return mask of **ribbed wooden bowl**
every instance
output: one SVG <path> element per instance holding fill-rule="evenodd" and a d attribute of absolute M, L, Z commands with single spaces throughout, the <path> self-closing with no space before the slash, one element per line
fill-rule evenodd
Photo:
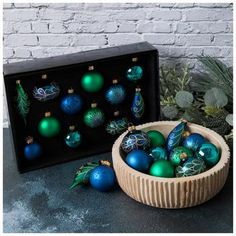
<path fill-rule="evenodd" d="M 195 206 L 205 202 L 215 196 L 223 187 L 227 178 L 229 168 L 230 156 L 229 148 L 222 137 L 215 132 L 209 129 L 192 123 L 188 123 L 191 132 L 195 132 L 200 133 L 221 150 L 221 159 L 216 165 L 207 171 L 195 176 L 176 178 L 166 178 L 156 177 L 136 171 L 136 170 L 128 166 L 122 158 L 120 154 L 120 145 L 123 138 L 128 132 L 123 133 L 115 142 L 112 149 L 112 157 L 114 169 L 117 177 L 118 182 L 123 191 L 132 198 L 142 203 L 161 208 L 183 208 Z M 179 122 L 165 121 L 155 122 L 137 126 L 136 129 L 140 129 L 144 131 L 155 130 L 159 130 L 166 138 L 169 133 Z"/>

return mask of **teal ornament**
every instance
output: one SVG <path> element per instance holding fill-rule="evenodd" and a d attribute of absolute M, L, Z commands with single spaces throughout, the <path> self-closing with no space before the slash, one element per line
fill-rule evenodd
<path fill-rule="evenodd" d="M 190 158 L 182 165 L 184 166 L 178 166 L 176 169 L 176 177 L 184 177 L 196 175 L 201 173 L 205 171 L 206 170 L 206 166 L 204 161 L 200 158 Z"/>
<path fill-rule="evenodd" d="M 132 115 L 133 115 L 135 119 L 139 119 L 143 116 L 144 112 L 144 107 L 145 107 L 143 98 L 141 94 L 141 90 L 140 88 L 136 88 L 136 90 L 133 102 L 131 108 Z"/>
<path fill-rule="evenodd" d="M 168 158 L 167 153 L 165 149 L 161 147 L 156 147 L 152 149 L 151 150 L 149 154 L 153 159 L 154 161 L 161 160 L 168 160 Z"/>
<path fill-rule="evenodd" d="M 206 140 L 205 139 L 201 134 L 195 133 L 190 134 L 188 137 L 187 136 L 183 142 L 183 146 L 193 151 L 197 151 L 202 144 L 205 143 Z"/>
<path fill-rule="evenodd" d="M 65 139 L 64 139 L 67 146 L 71 148 L 75 148 L 78 147 L 81 143 L 81 135 L 78 131 L 74 130 L 75 128 L 74 126 L 70 126 L 69 128 L 70 130 L 65 137 Z"/>
<path fill-rule="evenodd" d="M 132 81 L 136 81 L 141 79 L 143 75 L 143 71 L 142 67 L 138 66 L 134 66 L 130 68 L 127 71 L 126 76 L 128 80 Z"/>
<path fill-rule="evenodd" d="M 122 103 L 124 101 L 126 94 L 125 90 L 122 85 L 114 84 L 116 85 L 112 85 L 106 92 L 106 96 L 105 94 L 106 99 L 109 103 L 113 105 Z"/>
<path fill-rule="evenodd" d="M 196 154 L 197 157 L 203 159 L 207 165 L 211 167 L 217 164 L 220 159 L 220 152 L 219 150 L 214 144 L 210 143 L 205 143 L 201 145 L 201 146 Z"/>
<path fill-rule="evenodd" d="M 128 122 L 126 118 L 121 118 L 123 119 L 118 119 L 111 121 L 107 124 L 106 129 L 107 133 L 111 134 L 112 135 L 120 134 L 121 133 L 126 130 L 128 126 Z"/>
<path fill-rule="evenodd" d="M 180 145 L 180 144 L 182 140 L 182 136 L 185 130 L 187 122 L 185 121 L 183 121 L 175 127 L 169 134 L 167 138 L 167 151 L 170 153 L 173 149 L 174 148 Z"/>

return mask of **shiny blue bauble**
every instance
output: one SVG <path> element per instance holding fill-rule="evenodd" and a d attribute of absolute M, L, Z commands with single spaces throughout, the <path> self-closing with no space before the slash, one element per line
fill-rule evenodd
<path fill-rule="evenodd" d="M 153 160 L 152 159 L 145 151 L 141 150 L 132 150 L 126 157 L 126 163 L 131 167 L 141 172 L 147 172 Z"/>
<path fill-rule="evenodd" d="M 101 165 L 96 167 L 90 172 L 89 179 L 91 186 L 95 189 L 102 192 L 106 192 L 113 189 L 116 183 L 116 178 L 114 170 L 110 167 L 103 165 Z"/>
<path fill-rule="evenodd" d="M 60 106 L 63 112 L 64 112 L 69 115 L 73 115 L 77 113 L 81 110 L 82 104 L 82 102 L 80 96 L 76 94 L 69 94 L 62 98 Z"/>
<path fill-rule="evenodd" d="M 114 85 L 110 87 L 107 91 L 105 97 L 106 95 L 106 99 L 109 103 L 113 104 L 117 104 L 121 103 L 125 99 L 126 93 L 124 89 L 121 85 Z"/>
<path fill-rule="evenodd" d="M 42 148 L 40 144 L 35 142 L 33 143 L 27 144 L 24 149 L 24 155 L 27 160 L 32 160 L 36 159 L 40 157 L 42 153 Z"/>
<path fill-rule="evenodd" d="M 196 133 L 193 133 L 191 134 L 187 137 L 186 138 L 183 143 L 183 146 L 193 151 L 197 151 L 200 147 L 202 144 L 206 142 L 205 138 L 200 134 Z"/>

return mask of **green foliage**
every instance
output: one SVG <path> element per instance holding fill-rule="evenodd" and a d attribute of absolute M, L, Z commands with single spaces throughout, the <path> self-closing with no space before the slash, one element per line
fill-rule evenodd
<path fill-rule="evenodd" d="M 182 108 L 187 108 L 191 106 L 193 102 L 194 99 L 192 94 L 190 92 L 186 91 L 178 91 L 175 96 L 175 100 L 178 106 Z"/>
<path fill-rule="evenodd" d="M 168 106 L 163 107 L 162 111 L 165 117 L 168 117 L 169 119 L 173 119 L 178 115 L 178 111 L 176 107 L 174 106 L 170 106 L 166 105 Z"/>
<path fill-rule="evenodd" d="M 208 106 L 214 106 L 218 108 L 221 108 L 227 105 L 228 101 L 228 99 L 223 90 L 219 88 L 214 88 L 207 90 L 204 96 L 204 101 L 207 107 Z"/>

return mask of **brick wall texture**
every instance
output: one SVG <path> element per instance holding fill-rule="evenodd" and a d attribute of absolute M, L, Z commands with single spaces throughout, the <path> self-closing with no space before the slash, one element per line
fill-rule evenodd
<path fill-rule="evenodd" d="M 192 69 L 197 69 L 198 65 L 196 57 L 200 55 L 209 55 L 217 57 L 229 65 L 232 65 L 233 51 L 233 6 L 229 3 L 156 3 L 69 3 L 65 4 L 57 3 L 50 4 L 24 3 L 5 3 L 3 6 L 3 23 L 4 45 L 3 51 L 4 63 L 8 63 L 69 53 L 143 41 L 147 41 L 152 44 L 159 50 L 160 56 L 160 64 L 171 66 L 178 64 L 188 63 Z"/>

